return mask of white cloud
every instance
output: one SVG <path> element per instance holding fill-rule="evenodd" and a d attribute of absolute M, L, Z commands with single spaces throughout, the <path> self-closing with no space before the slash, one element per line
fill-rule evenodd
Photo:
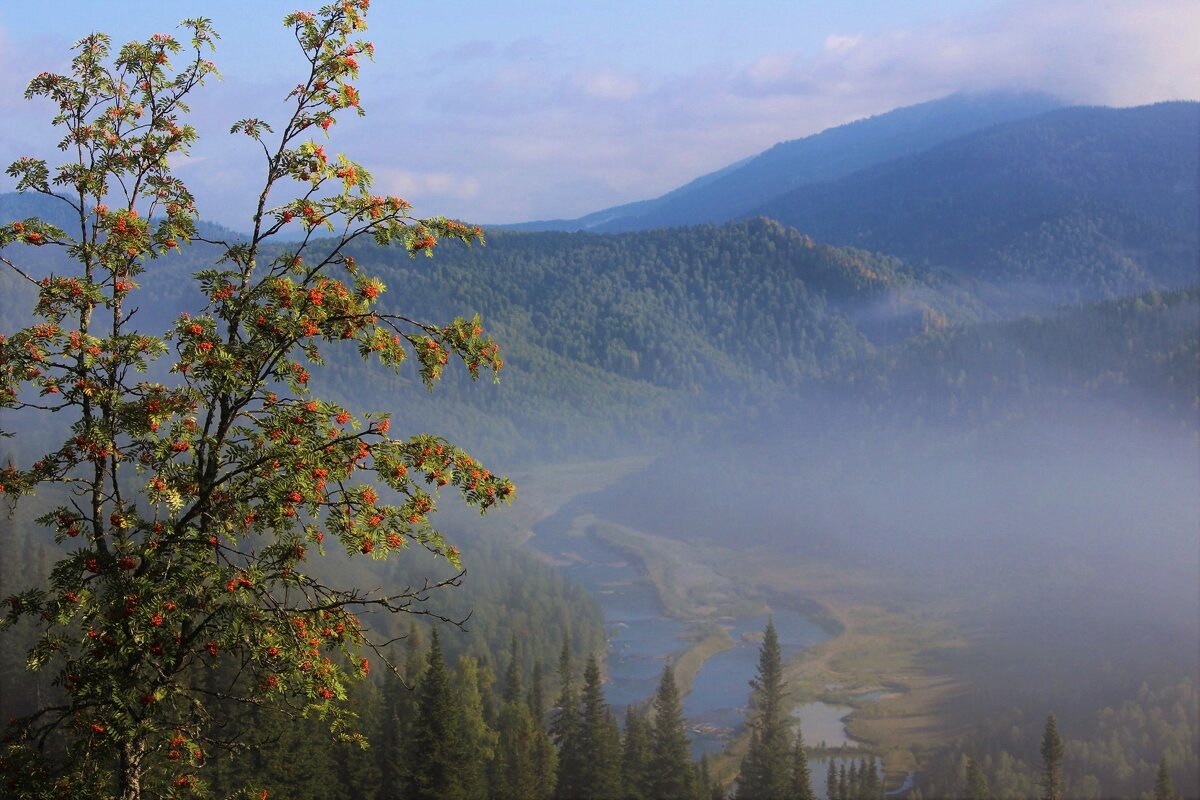
<path fill-rule="evenodd" d="M 781 141 L 962 89 L 1029 88 L 1054 92 L 1077 102 L 1124 105 L 1200 96 L 1200 4 L 1192 0 L 1012 0 L 927 25 L 865 33 L 846 29 L 826 35 L 819 49 L 764 53 L 741 64 L 715 62 L 688 74 L 665 75 L 627 67 L 538 36 L 506 42 L 472 41 L 443 51 L 424 64 L 407 65 L 412 79 L 382 63 L 365 69 L 363 87 L 368 116 L 362 122 L 346 119 L 334 128 L 333 151 L 346 150 L 378 176 L 379 190 L 405 195 L 421 214 L 441 213 L 486 223 L 575 216 L 621 202 L 651 197 Z M 222 131 L 235 116 L 264 115 L 261 97 L 285 93 L 278 87 L 251 86 L 232 75 L 221 87 L 205 87 L 195 110 L 206 141 L 196 154 L 211 160 L 188 176 L 203 205 L 231 215 L 218 221 L 239 226 L 239 182 L 256 174 L 251 152 L 233 147 Z M 0 107 L 9 106 L 21 90 L 5 76 L 43 68 L 45 54 L 0 38 Z M 45 133 L 46 115 L 19 111 L 0 132 L 0 142 L 9 153 L 27 129 Z"/>
<path fill-rule="evenodd" d="M 629 100 L 637 96 L 640 92 L 640 84 L 634 77 L 611 71 L 601 71 L 580 77 L 580 84 L 584 93 L 588 96 L 604 100 Z"/>
<path fill-rule="evenodd" d="M 418 195 L 435 195 L 458 200 L 473 200 L 479 196 L 481 189 L 479 181 L 472 177 L 440 172 L 415 172 L 388 168 L 374 171 L 374 188 L 384 194 L 393 194 L 407 198 Z"/>

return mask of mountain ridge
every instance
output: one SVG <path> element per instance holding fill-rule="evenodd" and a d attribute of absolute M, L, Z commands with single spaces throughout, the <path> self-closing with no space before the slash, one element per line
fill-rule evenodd
<path fill-rule="evenodd" d="M 1028 117 L 1066 104 L 1051 95 L 1029 92 L 957 93 L 932 101 L 904 107 L 834 127 L 806 137 L 779 142 L 768 149 L 701 176 L 658 197 L 604 209 L 573 220 L 548 220 L 500 226 L 516 230 L 589 230 L 601 232 L 622 232 L 692 224 L 720 223 L 737 218 L 767 199 L 802 185 L 848 174 L 872 165 L 928 148 L 942 141 L 1010 119 Z"/>

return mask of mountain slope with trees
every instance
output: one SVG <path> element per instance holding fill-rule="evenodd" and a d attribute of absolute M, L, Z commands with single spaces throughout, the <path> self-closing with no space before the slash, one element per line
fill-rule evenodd
<path fill-rule="evenodd" d="M 1200 187 L 1197 182 L 1200 103 L 1178 102 L 1126 109 L 1071 107 L 971 134 L 910 157 L 883 164 L 842 179 L 800 189 L 758 206 L 752 213 L 774 217 L 826 243 L 886 251 L 907 260 L 1020 290 L 1038 305 L 1115 297 L 1151 289 L 1194 284 L 1200 259 Z"/>
<path fill-rule="evenodd" d="M 575 220 L 555 220 L 507 226 L 522 230 L 589 230 L 599 232 L 623 232 L 677 226 L 720 223 L 735 219 L 771 198 L 805 185 L 837 178 L 877 164 L 920 152 L 950 139 L 1006 121 L 1029 117 L 1063 105 L 1062 101 L 1042 93 L 998 92 L 960 93 L 932 101 L 901 108 L 776 145 L 766 151 L 699 178 L 660 197 L 598 211 Z"/>

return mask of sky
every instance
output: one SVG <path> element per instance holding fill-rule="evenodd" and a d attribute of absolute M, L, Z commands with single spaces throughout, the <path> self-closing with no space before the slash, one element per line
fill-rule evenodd
<path fill-rule="evenodd" d="M 421 215 L 444 215 L 486 224 L 578 216 L 616 204 L 653 197 L 782 141 L 962 90 L 1025 89 L 1050 92 L 1072 102 L 1121 106 L 1200 97 L 1200 3 L 1195 0 L 757 0 L 599 0 L 589 3 L 549 0 L 501 4 L 485 0 L 425 3 L 374 0 L 368 19 L 377 56 L 359 80 L 366 118 L 341 120 L 327 149 L 346 153 L 368 167 L 380 193 L 403 195 Z M 105 31 L 118 43 L 173 30 L 182 17 L 210 16 L 222 38 L 213 57 L 224 78 L 199 90 L 191 118 L 203 139 L 177 170 L 198 198 L 203 218 L 246 230 L 262 156 L 226 132 L 235 119 L 283 113 L 283 96 L 300 80 L 303 62 L 281 19 L 298 4 L 259 0 L 63 0 L 0 5 L 0 161 L 33 154 L 53 160 L 50 107 L 21 99 L 25 83 L 41 70 L 64 71 L 72 42 L 92 31 Z"/>

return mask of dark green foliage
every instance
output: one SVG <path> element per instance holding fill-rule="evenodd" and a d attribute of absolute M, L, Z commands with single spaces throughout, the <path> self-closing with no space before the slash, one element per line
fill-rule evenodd
<path fill-rule="evenodd" d="M 1071 729 L 1080 728 L 1088 733 L 1062 741 L 1070 757 L 1063 762 L 1063 781 L 1069 796 L 1136 797 L 1153 789 L 1163 756 L 1174 768 L 1179 796 L 1190 797 L 1200 794 L 1200 736 L 1200 706 L 1194 679 L 1153 687 L 1144 685 L 1121 700 L 1072 722 Z M 948 796 L 962 791 L 965 777 L 961 752 L 974 753 L 994 797 L 1036 797 L 1040 791 L 1040 741 L 1045 729 L 1033 716 L 1014 710 L 979 724 L 969 736 L 931 757 L 921 775 L 920 784 L 928 796 Z"/>
<path fill-rule="evenodd" d="M 406 797 L 415 800 L 434 800 L 464 797 L 464 792 L 458 776 L 458 761 L 462 746 L 460 739 L 460 710 L 451 691 L 449 676 L 443 658 L 439 635 L 435 628 L 426 662 L 426 667 L 417 690 L 418 698 L 415 722 L 410 743 L 411 765 L 407 772 Z"/>
<path fill-rule="evenodd" d="M 472 657 L 462 656 L 451 679 L 451 689 L 457 708 L 458 729 L 456 735 L 459 746 L 457 765 L 457 780 L 462 788 L 462 797 L 466 800 L 486 800 L 489 796 L 489 773 L 496 754 L 498 735 L 489 725 L 484 714 L 484 696 L 491 692 L 494 677 L 490 668 L 481 665 Z M 523 707 L 523 700 L 517 700 L 516 704 Z"/>
<path fill-rule="evenodd" d="M 664 667 L 652 705 L 653 715 L 647 797 L 656 800 L 689 797 L 693 792 L 693 774 L 688 748 L 688 741 L 679 693 L 675 682 L 673 665 L 669 663 Z"/>
<path fill-rule="evenodd" d="M 1000 323 L 948 327 L 909 341 L 850 368 L 827 383 L 836 398 L 855 397 L 855 414 L 882 421 L 908 422 L 918 417 L 978 425 L 1007 417 L 1052 412 L 1072 401 L 1085 400 L 1135 406 L 1192 427 L 1200 393 L 1196 364 L 1200 343 L 1200 287 L 1157 292 Z"/>
<path fill-rule="evenodd" d="M 1041 743 L 1040 750 L 1042 761 L 1042 767 L 1040 783 L 1040 800 L 1062 800 L 1063 794 L 1063 760 L 1065 753 L 1063 742 L 1058 732 L 1055 718 L 1052 713 L 1047 719 Z"/>
<path fill-rule="evenodd" d="M 528 677 L 536 660 L 550 661 L 558 656 L 560 644 L 568 638 L 568 630 L 574 633 L 576 652 L 595 649 L 603 644 L 602 613 L 592 596 L 503 537 L 485 536 L 457 524 L 446 527 L 447 535 L 460 545 L 467 574 L 457 588 L 432 593 L 428 606 L 447 618 L 459 620 L 469 617 L 465 633 L 443 638 L 443 648 L 451 660 L 463 654 L 505 665 L 507 660 L 497 656 L 508 650 L 514 637 L 521 642 L 519 674 Z M 455 571 L 413 549 L 405 559 L 395 560 L 382 578 L 390 585 L 402 586 L 420 585 L 427 577 L 437 580 L 451 578 Z"/>
<path fill-rule="evenodd" d="M 712 774 L 709 760 L 707 755 L 702 755 L 695 767 L 695 773 L 693 797 L 697 800 L 725 800 L 727 794 L 724 787 L 716 777 Z"/>
<path fill-rule="evenodd" d="M 1175 792 L 1167 760 L 1165 756 L 1160 760 L 1154 786 L 1154 800 L 1176 800 L 1177 796 Z"/>
<path fill-rule="evenodd" d="M 739 772 L 737 797 L 742 798 L 778 798 L 787 796 L 791 786 L 793 769 L 792 738 L 785 700 L 782 656 L 773 618 L 768 624 L 760 650 L 757 677 L 751 681 L 751 707 L 748 723 L 752 728 L 750 745 Z"/>
<path fill-rule="evenodd" d="M 598 661 L 594 655 L 589 657 L 584 670 L 584 682 L 580 697 L 581 715 L 579 730 L 579 749 L 583 756 L 576 795 L 579 800 L 618 800 L 621 795 L 621 778 L 620 771 L 621 757 L 619 732 L 614 715 L 604 699 L 601 673 Z"/>
<path fill-rule="evenodd" d="M 1183 286 L 1194 282 L 1200 244 L 1196 142 L 1200 134 L 1200 104 L 1179 102 L 1125 109 L 1067 108 L 971 134 L 916 155 L 776 198 L 751 212 L 781 220 L 825 242 L 882 251 L 998 284 L 1021 282 L 1059 302 L 1106 298 L 1151 289 Z"/>
<path fill-rule="evenodd" d="M 499 800 L 521 800 L 537 796 L 536 778 L 533 761 L 534 739 L 535 734 L 533 722 L 524 703 L 519 701 L 505 701 L 502 706 L 498 725 L 499 741 L 498 753 L 493 773 L 493 795 Z"/>
<path fill-rule="evenodd" d="M 987 778 L 973 755 L 967 761 L 967 783 L 965 795 L 968 800 L 991 800 L 992 795 L 988 790 Z"/>
<path fill-rule="evenodd" d="M 505 678 L 503 699 L 498 726 L 499 740 L 499 749 L 493 772 L 493 794 L 499 800 L 518 800 L 535 797 L 537 792 L 534 768 L 535 724 L 523 694 L 520 678 L 520 664 L 516 636 L 511 643 L 508 669 Z"/>
<path fill-rule="evenodd" d="M 869 800 L 877 800 L 884 796 L 884 787 L 883 774 L 884 764 L 876 764 L 876 760 L 873 756 L 869 761 L 868 770 L 865 777 L 865 787 L 864 796 Z"/>
<path fill-rule="evenodd" d="M 538 660 L 534 666 L 528 698 L 528 707 L 533 729 L 532 768 L 534 777 L 531 798 L 535 800 L 549 800 L 553 795 L 555 787 L 558 762 L 558 755 L 546 726 L 547 716 L 545 705 L 545 690 L 543 684 L 543 674 L 542 661 Z"/>
<path fill-rule="evenodd" d="M 652 774 L 651 735 L 649 726 L 637 707 L 631 705 L 626 708 L 624 734 L 622 744 L 622 796 L 624 800 L 643 800 L 647 799 L 646 789 L 650 786 Z"/>
<path fill-rule="evenodd" d="M 791 800 L 815 800 L 816 796 L 812 786 L 810 769 L 808 763 L 808 757 L 802 731 L 797 728 L 792 753 L 790 796 Z"/>
<path fill-rule="evenodd" d="M 564 641 L 559 662 L 558 674 L 560 685 L 560 692 L 550 729 L 553 740 L 559 749 L 559 766 L 554 795 L 558 800 L 570 800 L 578 796 L 582 790 L 586 759 L 588 755 L 582 748 L 582 722 L 578 696 L 574 689 L 570 645 Z"/>

